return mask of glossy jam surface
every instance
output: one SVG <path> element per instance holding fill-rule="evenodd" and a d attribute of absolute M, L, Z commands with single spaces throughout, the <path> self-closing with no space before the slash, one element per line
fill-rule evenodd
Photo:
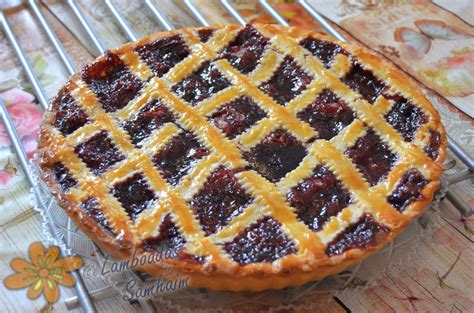
<path fill-rule="evenodd" d="M 282 230 L 281 224 L 269 217 L 265 217 L 250 225 L 235 237 L 233 241 L 225 244 L 224 248 L 234 261 L 242 265 L 246 265 L 251 263 L 264 262 L 272 262 L 280 258 L 293 253 L 296 251 L 294 243 L 290 239 Z"/>
<path fill-rule="evenodd" d="M 108 133 L 105 130 L 101 131 L 84 142 L 75 147 L 75 152 L 90 169 L 93 174 L 100 175 L 107 171 L 107 169 L 116 163 L 123 160 L 124 156 L 116 149 L 114 145 L 108 137 Z"/>
<path fill-rule="evenodd" d="M 300 42 L 300 45 L 307 49 L 323 63 L 325 67 L 329 69 L 333 62 L 336 55 L 341 53 L 347 55 L 347 52 L 343 48 L 336 44 L 331 42 L 317 39 L 316 38 L 308 37 Z"/>
<path fill-rule="evenodd" d="M 198 70 L 177 84 L 172 87 L 173 91 L 182 98 L 194 106 L 218 92 L 224 89 L 230 85 L 229 81 L 222 75 L 216 67 L 207 61 L 203 63 Z"/>
<path fill-rule="evenodd" d="M 207 236 L 208 235 L 217 232 L 233 218 L 243 212 L 244 208 L 253 200 L 241 186 L 235 176 L 238 170 L 229 170 L 222 166 L 212 173 L 198 193 L 193 198 L 190 204 L 198 218 L 201 226 Z"/>
<path fill-rule="evenodd" d="M 430 158 L 435 159 L 438 157 L 439 153 L 439 149 L 441 145 L 441 135 L 438 131 L 430 130 L 430 138 L 428 143 L 426 147 L 425 145 L 424 151 Z"/>
<path fill-rule="evenodd" d="M 104 55 L 104 60 L 86 66 L 82 73 L 82 78 L 88 85 L 92 92 L 94 92 L 106 112 L 113 112 L 126 106 L 130 100 L 134 99 L 138 94 L 143 84 L 137 77 L 128 70 L 118 55 L 108 51 Z"/>
<path fill-rule="evenodd" d="M 179 183 L 180 179 L 188 173 L 200 159 L 209 154 L 209 152 L 196 138 L 192 133 L 185 131 L 179 135 L 172 139 L 170 143 L 168 144 L 154 156 L 153 161 L 163 175 L 171 185 L 175 185 Z"/>
<path fill-rule="evenodd" d="M 94 220 L 106 230 L 111 233 L 113 233 L 113 230 L 102 210 L 101 210 L 98 202 L 96 198 L 90 197 L 83 201 L 80 205 L 80 207 L 87 215 L 88 216 Z"/>
<path fill-rule="evenodd" d="M 77 106 L 74 100 L 70 94 L 62 90 L 54 101 L 53 106 L 55 109 L 54 126 L 64 135 L 68 135 L 72 133 L 83 126 L 88 122 L 88 118 L 85 112 L 81 108 Z"/>
<path fill-rule="evenodd" d="M 328 244 L 326 251 L 327 255 L 332 256 L 341 254 L 348 250 L 357 248 L 364 249 L 370 246 L 376 245 L 387 236 L 389 229 L 386 227 L 376 222 L 371 215 L 366 214 L 356 223 L 351 225 L 343 232 L 338 235 L 333 241 Z"/>
<path fill-rule="evenodd" d="M 142 246 L 145 251 L 154 252 L 160 252 L 163 246 L 174 251 L 176 255 L 183 248 L 186 241 L 184 237 L 180 234 L 178 229 L 172 219 L 170 214 L 167 214 L 163 220 L 159 227 L 159 235 L 145 239 L 142 243 Z"/>
<path fill-rule="evenodd" d="M 186 46 L 184 40 L 178 35 L 176 35 L 171 37 L 159 39 L 153 42 L 137 47 L 136 50 L 140 56 L 153 71 L 156 76 L 160 77 L 167 73 L 172 68 L 188 56 L 190 52 Z"/>
<path fill-rule="evenodd" d="M 279 129 L 270 134 L 262 140 L 263 141 L 244 154 L 244 156 L 250 164 L 251 167 L 267 179 L 273 182 L 277 182 L 289 172 L 295 169 L 306 155 L 307 151 L 299 141 L 285 130 Z"/>
<path fill-rule="evenodd" d="M 214 34 L 215 30 L 213 29 L 200 29 L 198 32 L 198 36 L 202 42 L 206 43 L 213 34 Z"/>
<path fill-rule="evenodd" d="M 352 89 L 357 92 L 366 100 L 370 103 L 373 104 L 379 95 L 380 95 L 388 88 L 383 81 L 379 80 L 371 71 L 363 68 L 357 61 L 352 64 L 350 71 L 341 79 L 346 84 Z"/>
<path fill-rule="evenodd" d="M 421 200 L 425 199 L 421 192 L 421 191 L 428 182 L 421 174 L 417 169 L 411 169 L 404 175 L 399 183 L 395 188 L 393 192 L 388 196 L 387 201 L 400 212 L 404 211 L 406 207 L 414 201 Z"/>
<path fill-rule="evenodd" d="M 130 135 L 133 143 L 140 146 L 139 144 L 142 140 L 146 138 L 155 130 L 159 128 L 166 123 L 174 121 L 174 117 L 171 111 L 163 104 L 158 99 L 154 99 L 145 105 L 136 115 L 126 122 L 124 123 L 124 127 Z"/>
<path fill-rule="evenodd" d="M 388 144 L 382 142 L 380 138 L 373 130 L 369 130 L 366 135 L 358 139 L 354 145 L 345 152 L 353 161 L 371 186 L 374 185 L 383 179 L 389 172 L 397 157 L 389 149 Z"/>
<path fill-rule="evenodd" d="M 417 130 L 421 125 L 426 123 L 428 120 L 419 107 L 415 106 L 413 103 L 402 96 L 398 95 L 384 97 L 394 100 L 395 102 L 390 111 L 385 115 L 385 119 L 401 134 L 406 141 L 412 141 L 415 134 Z"/>
<path fill-rule="evenodd" d="M 241 72 L 245 74 L 250 72 L 255 69 L 259 61 L 269 42 L 269 40 L 251 26 L 248 25 L 240 31 L 235 39 L 221 52 L 220 57 L 227 59 L 231 65 L 238 69 Z"/>
<path fill-rule="evenodd" d="M 297 114 L 298 118 L 309 123 L 319 134 L 318 138 L 329 140 L 336 135 L 345 127 L 351 123 L 355 117 L 355 113 L 348 107 L 346 103 L 339 98 L 331 91 L 325 88 L 318 96 L 314 102 Z"/>
<path fill-rule="evenodd" d="M 311 176 L 300 183 L 295 187 L 293 187 L 287 195 L 287 199 L 291 206 L 296 208 L 296 213 L 299 219 L 303 221 L 309 228 L 316 231 L 321 230 L 323 225 L 331 216 L 335 216 L 351 202 L 351 197 L 349 192 L 328 168 L 320 165 L 315 168 Z"/>
<path fill-rule="evenodd" d="M 52 176 L 59 185 L 61 189 L 65 192 L 66 192 L 71 188 L 76 186 L 77 182 L 70 173 L 68 169 L 65 167 L 63 163 L 59 162 L 55 162 L 51 167 Z"/>
<path fill-rule="evenodd" d="M 228 137 L 232 139 L 239 135 L 266 116 L 262 109 L 251 99 L 247 97 L 241 97 L 221 107 L 209 117 L 210 121 Z"/>
<path fill-rule="evenodd" d="M 118 199 L 125 209 L 130 218 L 134 221 L 138 215 L 150 205 L 156 198 L 154 192 L 149 188 L 148 184 L 141 173 L 137 173 L 122 182 L 116 183 L 111 189 L 111 194 Z"/>
<path fill-rule="evenodd" d="M 287 56 L 282 63 L 274 73 L 271 79 L 261 85 L 260 89 L 269 95 L 277 102 L 282 105 L 284 105 L 297 96 L 304 90 L 305 90 L 307 85 L 311 82 L 312 78 L 298 66 L 292 57 Z"/>

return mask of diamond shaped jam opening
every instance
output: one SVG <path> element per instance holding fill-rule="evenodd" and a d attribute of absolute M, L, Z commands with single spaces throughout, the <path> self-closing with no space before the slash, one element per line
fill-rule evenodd
<path fill-rule="evenodd" d="M 143 84 L 139 79 L 126 68 L 119 56 L 107 50 L 103 60 L 86 66 L 82 74 L 82 80 L 87 83 L 89 87 L 96 95 L 106 112 L 113 112 L 126 106 L 130 101 L 136 97 Z"/>
<path fill-rule="evenodd" d="M 282 231 L 280 223 L 269 217 L 265 217 L 250 225 L 244 230 L 231 242 L 225 244 L 224 248 L 234 261 L 242 265 L 246 265 L 251 263 L 272 262 L 296 251 L 294 244 L 288 236 Z"/>
<path fill-rule="evenodd" d="M 253 71 L 256 67 L 269 42 L 270 41 L 266 38 L 252 26 L 248 25 L 243 29 L 241 30 L 233 41 L 221 52 L 220 57 L 228 60 L 230 64 L 241 72 L 245 74 Z"/>
<path fill-rule="evenodd" d="M 205 43 L 206 42 L 208 41 L 210 37 L 214 34 L 215 30 L 213 29 L 201 29 L 198 31 L 198 35 L 201 41 Z"/>
<path fill-rule="evenodd" d="M 354 120 L 355 114 L 347 105 L 344 101 L 337 97 L 333 92 L 328 89 L 324 89 L 318 96 L 314 103 L 311 104 L 297 114 L 298 118 L 310 124 L 319 134 L 319 138 L 328 140 L 337 135 L 340 131 Z"/>
<path fill-rule="evenodd" d="M 51 169 L 52 175 L 55 180 L 64 192 L 66 192 L 71 188 L 77 185 L 77 181 L 74 178 L 70 173 L 67 167 L 65 167 L 63 163 L 59 162 L 55 162 L 52 166 Z"/>
<path fill-rule="evenodd" d="M 351 201 L 350 193 L 327 167 L 320 165 L 315 168 L 311 176 L 291 189 L 287 196 L 288 202 L 296 209 L 297 217 L 301 220 L 310 228 L 316 231 L 321 230 L 323 225 L 331 216 L 335 216 L 346 207 Z"/>
<path fill-rule="evenodd" d="M 140 213 L 146 209 L 156 198 L 155 194 L 149 187 L 147 182 L 141 173 L 137 173 L 122 182 L 117 183 L 111 188 L 111 192 L 119 201 L 123 206 L 130 218 L 134 221 Z"/>
<path fill-rule="evenodd" d="M 75 152 L 90 169 L 93 174 L 100 175 L 107 171 L 107 169 L 117 162 L 122 161 L 124 157 L 115 147 L 109 138 L 108 138 L 108 132 L 103 130 L 93 136 L 85 142 L 75 147 Z"/>
<path fill-rule="evenodd" d="M 439 153 L 439 149 L 441 145 L 441 135 L 438 131 L 430 130 L 430 136 L 428 144 L 424 147 L 424 151 L 431 159 L 435 159 L 438 157 Z"/>
<path fill-rule="evenodd" d="M 171 37 L 158 39 L 153 42 L 137 47 L 136 50 L 140 56 L 153 71 L 156 76 L 161 77 L 177 64 L 187 57 L 190 53 L 184 41 L 179 35 L 176 35 Z"/>
<path fill-rule="evenodd" d="M 380 137 L 372 130 L 369 130 L 366 135 L 358 139 L 354 146 L 346 150 L 346 155 L 348 155 L 356 165 L 368 182 L 372 186 L 382 180 L 389 172 L 392 166 L 397 158 L 396 155 L 391 152 L 387 144 L 381 141 Z"/>
<path fill-rule="evenodd" d="M 209 154 L 209 152 L 196 138 L 193 134 L 187 131 L 183 131 L 181 134 L 172 139 L 170 143 L 166 145 L 163 149 L 154 156 L 153 161 L 163 175 L 171 185 L 177 185 L 182 177 L 189 173 L 191 170 L 200 159 Z"/>
<path fill-rule="evenodd" d="M 376 222 L 370 214 L 364 214 L 359 221 L 351 225 L 344 231 L 337 236 L 333 241 L 329 243 L 326 250 L 326 254 L 330 256 L 339 255 L 348 250 L 357 248 L 364 249 L 370 246 L 376 245 L 386 237 L 389 231 L 387 227 Z"/>
<path fill-rule="evenodd" d="M 377 78 L 375 76 L 370 70 L 364 69 L 357 61 L 352 64 L 352 66 L 350 70 L 341 80 L 352 89 L 357 92 L 366 100 L 370 103 L 373 104 L 376 100 L 382 93 L 388 89 L 385 83 Z"/>
<path fill-rule="evenodd" d="M 55 109 L 54 126 L 64 135 L 68 135 L 72 133 L 83 126 L 88 122 L 88 118 L 85 112 L 77 105 L 72 97 L 67 91 L 61 90 L 59 94 L 52 104 Z"/>
<path fill-rule="evenodd" d="M 85 200 L 86 201 L 81 202 L 80 207 L 86 214 L 100 225 L 106 230 L 111 233 L 115 233 L 114 232 L 105 215 L 100 208 L 97 198 L 90 197 Z"/>
<path fill-rule="evenodd" d="M 329 69 L 333 63 L 334 59 L 337 54 L 342 54 L 347 55 L 348 53 L 340 46 L 334 43 L 310 37 L 308 37 L 301 41 L 300 45 L 310 51 L 312 55 L 317 57 L 324 65 L 325 67 Z"/>
<path fill-rule="evenodd" d="M 211 174 L 202 188 L 193 198 L 190 204 L 198 218 L 206 236 L 216 232 L 226 225 L 234 217 L 242 213 L 245 208 L 253 200 L 240 185 L 235 175 L 240 170 L 229 170 L 222 166 Z"/>
<path fill-rule="evenodd" d="M 159 128 L 166 123 L 172 122 L 174 121 L 174 117 L 172 113 L 159 99 L 154 99 L 148 103 L 132 118 L 125 123 L 124 127 L 130 135 L 134 144 L 140 146 L 139 144 L 142 140 L 146 138 L 155 130 Z"/>
<path fill-rule="evenodd" d="M 159 227 L 159 233 L 157 236 L 148 238 L 142 241 L 142 246 L 145 251 L 152 252 L 164 252 L 168 249 L 171 249 L 173 253 L 173 257 L 177 256 L 180 250 L 182 250 L 186 242 L 185 238 L 181 235 L 178 229 L 172 219 L 171 215 L 167 214 L 163 220 Z"/>
<path fill-rule="evenodd" d="M 195 72 L 177 84 L 172 87 L 172 90 L 182 98 L 194 106 L 195 105 L 231 85 L 228 80 L 224 77 L 214 65 L 208 61 L 203 63 L 199 69 Z"/>
<path fill-rule="evenodd" d="M 275 72 L 270 80 L 264 83 L 260 87 L 260 89 L 269 95 L 277 102 L 282 105 L 286 105 L 291 100 L 300 94 L 312 80 L 311 76 L 310 76 L 298 66 L 292 57 L 287 56 Z"/>
<path fill-rule="evenodd" d="M 406 207 L 414 201 L 421 200 L 425 198 L 421 193 L 421 191 L 428 182 L 417 169 L 410 169 L 403 177 L 392 193 L 388 196 L 387 201 L 400 212 L 404 211 Z"/>
<path fill-rule="evenodd" d="M 395 102 L 390 111 L 385 115 L 385 119 L 397 130 L 399 131 L 405 140 L 411 142 L 416 132 L 420 125 L 425 124 L 428 120 L 426 116 L 419 107 L 418 107 L 410 101 L 400 95 L 392 95 L 390 96 L 386 95 L 385 97 L 389 99 L 394 100 Z"/>
<path fill-rule="evenodd" d="M 241 97 L 229 103 L 224 105 L 220 108 L 209 118 L 215 126 L 221 130 L 228 137 L 232 139 L 244 132 L 247 129 L 266 116 L 262 109 L 251 99 L 247 97 Z"/>
<path fill-rule="evenodd" d="M 303 145 L 293 136 L 284 130 L 280 129 L 270 134 L 257 145 L 244 154 L 244 156 L 252 168 L 254 169 L 264 177 L 273 182 L 277 182 L 289 172 L 296 168 L 307 153 L 307 152 Z"/>

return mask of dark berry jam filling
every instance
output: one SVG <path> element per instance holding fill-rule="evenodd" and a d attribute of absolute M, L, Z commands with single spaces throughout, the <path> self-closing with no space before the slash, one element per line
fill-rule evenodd
<path fill-rule="evenodd" d="M 361 66 L 359 62 L 354 61 L 350 70 L 341 80 L 346 84 L 352 89 L 357 92 L 366 100 L 370 103 L 373 104 L 379 96 L 388 88 L 384 82 L 375 77 L 375 75 L 369 70 L 365 69 Z"/>
<path fill-rule="evenodd" d="M 417 169 L 411 169 L 404 175 L 399 183 L 392 193 L 388 197 L 387 201 L 401 213 L 411 202 L 424 199 L 424 197 L 421 193 L 421 191 L 428 182 L 421 174 Z"/>
<path fill-rule="evenodd" d="M 159 128 L 166 123 L 173 122 L 174 118 L 172 113 L 160 100 L 154 99 L 148 103 L 132 118 L 125 123 L 124 127 L 130 135 L 134 144 L 136 145 L 146 138 L 155 130 Z"/>
<path fill-rule="evenodd" d="M 88 197 L 85 201 L 81 202 L 80 207 L 87 215 L 95 221 L 106 230 L 111 233 L 115 233 L 114 232 L 106 217 L 100 208 L 97 199 L 93 197 Z"/>
<path fill-rule="evenodd" d="M 349 192 L 327 167 L 320 165 L 315 168 L 311 176 L 291 189 L 287 195 L 287 199 L 291 206 L 295 207 L 298 218 L 304 222 L 307 226 L 316 231 L 321 230 L 323 225 L 331 216 L 335 216 L 346 207 L 351 201 L 351 196 Z"/>
<path fill-rule="evenodd" d="M 427 146 L 425 146 L 424 151 L 431 159 L 435 159 L 438 157 L 439 153 L 439 149 L 441 145 L 441 135 L 438 131 L 430 130 L 430 138 Z"/>
<path fill-rule="evenodd" d="M 257 145 L 243 155 L 250 164 L 250 166 L 267 179 L 273 182 L 277 182 L 289 172 L 296 168 L 307 153 L 307 152 L 303 145 L 293 136 L 284 130 L 280 129 L 270 134 Z"/>
<path fill-rule="evenodd" d="M 343 54 L 347 55 L 347 52 L 340 46 L 334 43 L 310 37 L 308 37 L 301 41 L 300 45 L 310 51 L 312 55 L 318 57 L 324 65 L 325 67 L 329 69 L 333 63 L 334 59 L 337 54 Z"/>
<path fill-rule="evenodd" d="M 344 231 L 337 236 L 333 241 L 328 244 L 326 251 L 327 255 L 332 256 L 341 254 L 348 250 L 357 248 L 364 249 L 370 246 L 374 246 L 384 239 L 388 234 L 389 228 L 376 222 L 371 215 L 366 214 L 356 223 L 351 225 Z"/>
<path fill-rule="evenodd" d="M 113 112 L 126 106 L 130 101 L 136 97 L 143 84 L 137 77 L 128 70 L 118 55 L 108 51 L 104 54 L 104 60 L 86 66 L 82 74 L 82 80 L 87 83 L 89 87 L 96 95 L 106 112 Z"/>
<path fill-rule="evenodd" d="M 412 141 L 415 134 L 420 125 L 425 124 L 428 120 L 426 116 L 419 107 L 418 107 L 413 103 L 400 95 L 393 95 L 389 96 L 384 96 L 388 99 L 394 100 L 395 102 L 390 111 L 385 115 L 385 119 L 397 130 L 398 130 L 406 141 Z"/>
<path fill-rule="evenodd" d="M 194 106 L 200 102 L 208 98 L 214 94 L 224 89 L 230 85 L 229 81 L 224 77 L 214 65 L 207 61 L 203 63 L 201 67 L 194 73 L 172 87 L 172 90 L 178 94 L 182 98 Z"/>
<path fill-rule="evenodd" d="M 243 29 L 241 30 L 233 41 L 221 52 L 220 57 L 227 59 L 231 65 L 238 69 L 241 72 L 245 74 L 253 71 L 256 67 L 269 42 L 270 41 L 266 38 L 252 26 L 248 25 Z"/>
<path fill-rule="evenodd" d="M 187 57 L 190 53 L 183 39 L 178 35 L 166 38 L 162 38 L 150 43 L 137 47 L 136 50 L 139 55 L 158 77 L 161 77 L 177 64 Z"/>
<path fill-rule="evenodd" d="M 298 118 L 309 123 L 319 134 L 319 138 L 328 140 L 337 135 L 340 131 L 354 120 L 355 114 L 347 105 L 344 101 L 339 98 L 331 91 L 325 88 L 318 96 L 314 103 L 311 104 L 297 114 Z"/>
<path fill-rule="evenodd" d="M 244 230 L 231 242 L 227 243 L 224 247 L 233 260 L 241 265 L 246 265 L 251 263 L 272 262 L 296 251 L 294 243 L 290 239 L 281 229 L 281 224 L 269 217 L 265 217 L 250 225 Z"/>
<path fill-rule="evenodd" d="M 209 154 L 209 152 L 196 138 L 193 134 L 185 130 L 184 132 L 172 139 L 170 143 L 165 146 L 164 149 L 159 152 L 154 156 L 153 161 L 163 175 L 171 185 L 177 185 L 182 177 L 189 173 L 198 160 Z"/>
<path fill-rule="evenodd" d="M 156 198 L 155 194 L 149 187 L 144 177 L 141 173 L 137 173 L 132 176 L 128 178 L 124 181 L 116 184 L 111 188 L 111 194 L 118 199 L 125 209 L 125 210 L 132 220 L 134 221 L 140 213 L 148 207 Z"/>
<path fill-rule="evenodd" d="M 201 41 L 205 43 L 209 40 L 210 37 L 214 34 L 215 30 L 213 29 L 201 29 L 198 31 L 198 35 Z"/>
<path fill-rule="evenodd" d="M 105 172 L 110 167 L 114 164 L 124 159 L 124 157 L 115 147 L 109 138 L 107 131 L 103 130 L 93 136 L 85 142 L 75 147 L 75 152 L 90 169 L 93 174 L 100 175 Z"/>
<path fill-rule="evenodd" d="M 251 99 L 247 97 L 241 97 L 229 103 L 224 105 L 220 108 L 209 118 L 215 126 L 221 130 L 228 137 L 232 139 L 244 132 L 247 129 L 266 116 L 262 109 Z"/>
<path fill-rule="evenodd" d="M 83 126 L 88 122 L 88 118 L 85 112 L 77 105 L 72 97 L 67 91 L 61 90 L 57 98 L 53 101 L 53 106 L 55 109 L 54 126 L 64 135 L 68 135 L 72 133 L 76 130 Z"/>
<path fill-rule="evenodd" d="M 148 238 L 142 241 L 142 247 L 145 251 L 152 252 L 165 252 L 161 250 L 164 248 L 173 250 L 173 257 L 176 258 L 179 252 L 183 248 L 186 241 L 184 237 L 180 233 L 174 222 L 173 222 L 170 214 L 167 214 L 163 220 L 159 227 L 159 233 L 157 236 Z"/>
<path fill-rule="evenodd" d="M 356 141 L 355 145 L 348 149 L 344 152 L 350 157 L 357 167 L 362 173 L 369 183 L 372 186 L 379 182 L 387 175 L 397 158 L 389 149 L 389 147 L 386 143 L 382 142 L 380 138 L 373 130 L 369 130 L 366 135 L 360 138 Z"/>
<path fill-rule="evenodd" d="M 70 173 L 68 169 L 64 166 L 64 164 L 60 162 L 55 162 L 51 167 L 52 176 L 64 192 L 66 192 L 71 188 L 76 186 L 77 182 Z"/>
<path fill-rule="evenodd" d="M 241 186 L 235 175 L 240 170 L 229 170 L 222 166 L 211 174 L 202 188 L 193 198 L 190 205 L 195 212 L 206 235 L 209 235 L 216 232 L 226 225 L 234 217 L 242 213 L 244 209 L 252 200 L 252 199 Z"/>
<path fill-rule="evenodd" d="M 277 102 L 282 105 L 286 105 L 291 100 L 300 94 L 312 80 L 311 76 L 310 76 L 298 66 L 292 57 L 287 56 L 275 72 L 271 79 L 260 86 L 260 89 L 272 97 Z"/>

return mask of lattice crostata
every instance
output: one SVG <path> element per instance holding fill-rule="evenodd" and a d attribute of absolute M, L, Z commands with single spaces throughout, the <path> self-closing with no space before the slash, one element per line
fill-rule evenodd
<path fill-rule="evenodd" d="M 407 76 L 366 49 L 342 43 L 309 31 L 272 25 L 253 25 L 185 29 L 157 34 L 107 52 L 70 79 L 57 95 L 43 123 L 39 142 L 42 173 L 61 205 L 80 227 L 102 247 L 117 258 L 158 253 L 164 245 L 177 253 L 157 264 L 147 264 L 141 269 L 158 275 L 164 268 L 171 268 L 189 277 L 191 286 L 222 290 L 262 290 L 300 284 L 336 273 L 370 255 L 390 241 L 431 202 L 442 172 L 446 146 L 445 132 L 438 113 Z"/>

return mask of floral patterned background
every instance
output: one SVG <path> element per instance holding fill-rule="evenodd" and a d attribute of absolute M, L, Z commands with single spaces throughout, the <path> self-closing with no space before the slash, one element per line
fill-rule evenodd
<path fill-rule="evenodd" d="M 366 45 L 396 63 L 418 81 L 428 97 L 441 113 L 448 132 L 474 155 L 474 124 L 473 120 L 474 84 L 474 31 L 472 17 L 474 2 L 468 1 L 386 0 L 320 0 L 311 2 L 354 42 Z M 447 202 L 443 202 L 443 217 L 430 237 L 425 239 L 417 255 L 411 256 L 410 264 L 404 264 L 378 281 L 376 286 L 364 291 L 352 286 L 337 299 L 328 310 L 340 311 L 342 303 L 355 311 L 365 311 L 369 309 L 376 311 L 471 311 L 474 306 L 472 261 L 473 256 L 474 218 L 463 217 Z M 4 129 L 0 126 L 0 239 L 0 272 L 5 273 L 0 279 L 11 273 L 8 264 L 12 258 L 25 255 L 32 241 L 43 240 L 40 220 L 31 207 L 27 186 Z M 5 102 L 30 158 L 34 155 L 42 111 L 4 35 L 0 31 L 0 98 Z M 37 32 L 38 26 L 28 11 L 21 8 L 8 14 L 11 21 L 48 95 L 52 96 L 68 76 L 53 49 L 43 34 Z M 85 64 L 96 54 L 78 24 L 62 1 L 48 0 L 44 12 L 79 67 Z M 126 41 L 112 21 L 112 17 L 102 1 L 80 0 L 79 4 L 108 46 L 113 47 Z M 121 7 L 138 33 L 145 34 L 159 31 L 151 16 L 138 1 L 116 0 L 117 5 Z M 279 12 L 294 25 L 324 31 L 293 1 L 272 1 Z M 249 22 L 272 22 L 271 18 L 262 12 L 256 1 L 237 0 L 232 1 Z M 215 0 L 194 1 L 213 23 L 234 22 Z M 176 26 L 189 26 L 193 19 L 182 11 L 176 1 L 157 0 Z M 30 310 L 21 294 L 6 290 L 0 283 L 0 304 L 11 310 Z M 453 187 L 474 207 L 473 183 L 468 181 Z M 119 312 L 134 310 L 138 307 L 112 301 L 100 307 L 116 305 Z M 43 304 L 39 302 L 33 305 L 39 310 Z"/>

